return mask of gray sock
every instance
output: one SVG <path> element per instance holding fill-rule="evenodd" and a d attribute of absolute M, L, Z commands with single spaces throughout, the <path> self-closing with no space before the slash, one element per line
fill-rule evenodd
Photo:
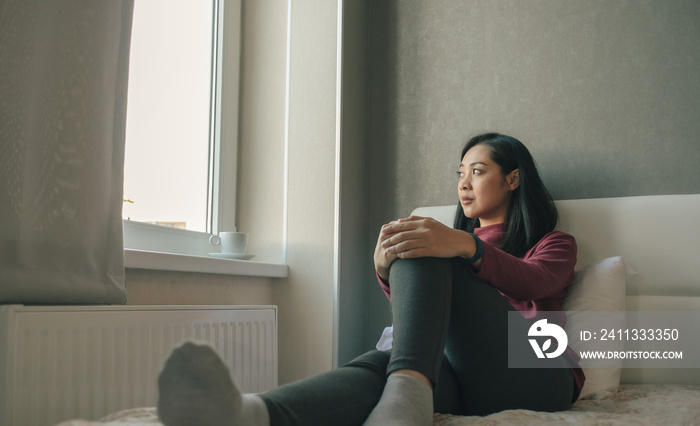
<path fill-rule="evenodd" d="M 246 394 L 242 396 L 243 406 L 239 417 L 235 425 L 266 426 L 270 426 L 269 414 L 266 403 L 258 395 L 252 394 Z"/>
<path fill-rule="evenodd" d="M 415 377 L 398 373 L 389 376 L 380 400 L 364 424 L 368 426 L 405 426 L 410 425 L 421 426 L 425 425 L 429 426 L 433 424 L 433 396 L 431 388 L 423 381 Z"/>
<path fill-rule="evenodd" d="M 159 393 L 158 414 L 164 425 L 171 426 L 203 425 L 209 426 L 234 425 L 269 426 L 269 416 L 266 405 L 262 399 L 256 395 L 242 395 L 232 380 L 228 369 L 212 348 L 205 345 L 198 345 L 188 342 L 173 350 L 158 378 Z"/>

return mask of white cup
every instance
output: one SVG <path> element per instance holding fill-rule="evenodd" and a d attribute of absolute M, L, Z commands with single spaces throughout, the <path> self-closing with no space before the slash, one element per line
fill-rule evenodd
<path fill-rule="evenodd" d="M 248 234 L 239 232 L 222 232 L 217 235 L 212 235 L 209 239 L 210 244 L 215 245 L 220 245 L 222 253 L 240 254 L 245 252 L 248 240 Z"/>

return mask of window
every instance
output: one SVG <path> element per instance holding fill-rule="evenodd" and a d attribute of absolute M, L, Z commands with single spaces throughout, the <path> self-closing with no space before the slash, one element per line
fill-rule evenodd
<path fill-rule="evenodd" d="M 139 60 L 146 60 L 143 72 L 156 80 L 146 83 L 146 77 L 130 75 L 130 91 L 128 104 L 125 178 L 124 227 L 125 267 L 132 268 L 184 271 L 272 277 L 287 277 L 287 266 L 283 264 L 216 259 L 206 255 L 213 249 L 208 241 L 210 233 L 235 229 L 240 42 L 241 0 L 135 0 L 132 45 L 133 72 L 137 70 Z M 131 90 L 151 86 L 160 86 L 168 81 L 160 95 L 156 92 L 152 99 L 138 101 L 142 94 L 132 94 Z M 178 74 L 186 64 L 197 61 L 195 76 Z M 190 86 L 198 86 L 193 100 L 184 96 Z M 159 198 L 161 194 L 171 190 L 174 194 L 167 201 Z M 196 101 L 196 111 L 180 114 L 186 108 L 192 108 Z M 176 64 L 166 62 L 168 56 L 175 58 Z M 143 112 L 138 110 L 140 102 L 146 102 Z M 140 133 L 136 131 L 139 126 L 149 129 Z M 148 183 L 151 191 L 141 191 Z M 176 130 L 183 121 L 190 123 Z M 175 171 L 170 174 L 164 170 L 168 167 Z M 174 154 L 183 154 L 184 161 Z M 169 107 L 177 102 L 174 111 Z"/>
<path fill-rule="evenodd" d="M 240 0 L 226 0 L 224 9 L 224 0 L 136 0 L 134 9 L 129 84 L 123 218 L 127 267 L 150 267 L 142 262 L 133 265 L 134 251 L 164 252 L 203 256 L 212 250 L 208 242 L 209 235 L 222 229 L 231 230 L 235 225 L 235 177 L 237 130 Z M 222 89 L 222 69 L 225 58 L 226 62 L 227 87 L 225 93 Z M 227 131 L 221 128 L 221 116 L 225 112 Z M 219 181 L 225 181 L 228 187 L 220 188 Z M 234 136 L 225 137 L 224 130 Z M 222 179 L 221 172 L 228 173 Z M 181 269 L 153 267 L 157 269 Z"/>

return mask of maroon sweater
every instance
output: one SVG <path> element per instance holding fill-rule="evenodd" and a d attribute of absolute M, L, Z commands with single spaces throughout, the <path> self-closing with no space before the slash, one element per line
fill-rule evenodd
<path fill-rule="evenodd" d="M 474 233 L 483 241 L 482 263 L 479 270 L 472 268 L 474 275 L 495 287 L 527 319 L 535 318 L 538 311 L 562 311 L 561 315 L 556 321 L 562 328 L 567 321 L 562 309 L 562 302 L 567 293 L 567 287 L 573 281 L 577 250 L 576 242 L 573 236 L 562 232 L 554 231 L 547 234 L 521 258 L 510 255 L 497 248 L 505 233 L 505 224 L 498 224 L 475 229 Z M 568 347 L 564 356 L 571 367 L 576 386 L 572 402 L 577 400 L 586 378 L 578 364 L 580 357 Z M 390 285 L 378 277 L 380 285 L 390 299 Z"/>

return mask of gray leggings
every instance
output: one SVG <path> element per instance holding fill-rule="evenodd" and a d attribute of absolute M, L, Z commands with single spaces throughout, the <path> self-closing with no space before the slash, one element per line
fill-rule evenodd
<path fill-rule="evenodd" d="M 559 411 L 569 408 L 574 390 L 573 376 L 568 368 L 508 368 L 508 312 L 515 309 L 494 287 L 474 277 L 467 266 L 455 259 L 422 258 L 410 260 L 398 259 L 391 266 L 391 301 L 394 330 L 393 350 L 389 352 L 371 351 L 333 371 L 286 385 L 261 395 L 268 408 L 272 425 L 361 425 L 377 403 L 382 393 L 388 374 L 399 369 L 412 369 L 420 372 L 435 384 L 434 403 L 435 412 L 464 415 L 484 415 L 509 409 L 526 409 L 540 411 Z M 521 325 L 527 334 L 530 324 L 524 318 Z M 522 348 L 509 348 L 513 350 L 533 350 L 524 341 Z"/>

